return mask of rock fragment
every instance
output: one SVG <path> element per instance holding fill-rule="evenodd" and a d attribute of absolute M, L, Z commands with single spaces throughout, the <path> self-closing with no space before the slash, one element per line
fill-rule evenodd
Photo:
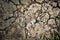
<path fill-rule="evenodd" d="M 27 5 L 31 3 L 31 0 L 21 0 L 21 3 Z"/>
<path fill-rule="evenodd" d="M 10 0 L 14 2 L 14 4 L 19 4 L 19 0 Z"/>
<path fill-rule="evenodd" d="M 48 13 L 50 14 L 52 18 L 54 18 L 59 14 L 59 10 L 56 8 L 53 9 L 53 10 Z"/>
<path fill-rule="evenodd" d="M 48 24 L 52 26 L 52 27 L 56 27 L 56 23 L 54 19 L 50 19 L 48 22 Z"/>
<path fill-rule="evenodd" d="M 45 0 L 36 0 L 37 2 L 41 3 Z"/>
<path fill-rule="evenodd" d="M 43 13 L 45 14 L 41 19 L 41 21 L 46 22 L 49 18 L 49 17 L 48 13 Z"/>

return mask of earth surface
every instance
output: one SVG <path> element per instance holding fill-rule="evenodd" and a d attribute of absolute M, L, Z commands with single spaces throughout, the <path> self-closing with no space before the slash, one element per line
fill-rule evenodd
<path fill-rule="evenodd" d="M 46 38 L 51 38 L 52 36 L 53 31 L 55 34 L 60 34 L 60 0 L 0 0 L 0 40 L 40 40 L 40 36 L 43 36 L 43 40 L 46 40 Z"/>

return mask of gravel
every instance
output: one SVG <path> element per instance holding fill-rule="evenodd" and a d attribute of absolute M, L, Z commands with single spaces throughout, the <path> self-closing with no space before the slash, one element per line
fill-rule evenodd
<path fill-rule="evenodd" d="M 59 28 L 60 24 L 60 20 L 56 20 L 56 17 L 60 18 L 60 14 L 59 16 L 60 12 L 60 4 L 59 0 L 58 1 L 54 0 L 1 0 L 0 3 L 0 35 L 2 33 L 1 37 L 3 38 L 0 40 L 5 40 L 3 39 L 8 40 L 40 40 L 40 36 L 43 35 L 48 38 L 49 38 L 53 37 L 51 35 L 51 33 L 54 31 L 58 33 L 60 33 L 60 26 Z M 4 37 L 2 37 L 3 36 L 4 34 Z"/>

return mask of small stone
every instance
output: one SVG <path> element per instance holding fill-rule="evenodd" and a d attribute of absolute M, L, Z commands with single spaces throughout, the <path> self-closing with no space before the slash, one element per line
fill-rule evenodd
<path fill-rule="evenodd" d="M 41 20 L 41 21 L 46 22 L 49 18 L 49 17 L 48 13 L 43 13 L 46 15 L 42 17 Z"/>
<path fill-rule="evenodd" d="M 21 3 L 27 5 L 31 3 L 31 0 L 21 0 Z"/>
<path fill-rule="evenodd" d="M 37 10 L 41 10 L 41 5 L 36 3 L 34 4 L 33 4 L 27 9 L 30 11 L 35 13 Z"/>
<path fill-rule="evenodd" d="M 59 11 L 57 8 L 54 8 L 53 10 L 48 13 L 51 15 L 51 18 L 55 18 L 57 15 L 58 17 Z"/>
<path fill-rule="evenodd" d="M 26 27 L 29 32 L 29 36 L 35 37 L 35 32 L 31 23 L 28 23 Z"/>
<path fill-rule="evenodd" d="M 48 24 L 55 24 L 55 20 L 54 19 L 50 19 L 48 22 Z"/>
<path fill-rule="evenodd" d="M 58 6 L 60 7 L 60 2 L 58 2 Z"/>
<path fill-rule="evenodd" d="M 52 6 L 46 3 L 43 3 L 45 4 L 41 4 L 43 5 L 42 10 L 42 12 L 48 12 L 52 10 Z"/>
<path fill-rule="evenodd" d="M 60 20 L 56 20 L 58 28 L 60 25 Z"/>
<path fill-rule="evenodd" d="M 27 5 L 19 5 L 18 4 L 17 9 L 20 9 L 18 10 L 22 12 L 26 9 L 24 8 L 27 8 Z"/>
<path fill-rule="evenodd" d="M 41 3 L 45 0 L 36 0 L 37 2 Z"/>
<path fill-rule="evenodd" d="M 49 0 L 44 0 L 47 2 L 49 2 Z"/>
<path fill-rule="evenodd" d="M 46 35 L 44 35 L 48 38 L 51 38 L 51 33 L 50 32 L 46 32 Z"/>
<path fill-rule="evenodd" d="M 11 19 L 6 21 L 3 25 L 3 26 L 8 27 L 9 27 L 9 24 L 10 26 L 12 22 L 12 25 L 15 20 L 15 18 L 11 18 Z"/>
<path fill-rule="evenodd" d="M 35 28 L 34 29 L 37 34 L 36 33 L 37 37 L 40 37 L 38 36 L 45 32 L 45 31 L 43 27 L 43 23 L 41 21 L 40 23 L 36 23 L 35 26 Z"/>
<path fill-rule="evenodd" d="M 26 28 L 28 29 L 33 25 L 31 23 L 28 23 Z"/>
<path fill-rule="evenodd" d="M 13 7 L 13 11 L 17 9 L 15 5 L 12 3 L 8 3 Z"/>
<path fill-rule="evenodd" d="M 48 31 L 51 29 L 50 26 L 46 25 L 44 27 L 45 29 L 43 30 Z"/>
<path fill-rule="evenodd" d="M 36 21 L 36 19 L 33 19 L 31 22 L 33 25 Z"/>
<path fill-rule="evenodd" d="M 13 34 L 16 30 L 15 26 L 14 28 L 13 26 L 8 33 L 9 35 L 13 35 Z"/>
<path fill-rule="evenodd" d="M 5 27 L 2 25 L 5 23 L 1 18 L 0 21 L 0 29 L 4 29 Z"/>
<path fill-rule="evenodd" d="M 54 27 L 56 27 L 56 23 L 54 19 L 50 19 L 49 21 L 48 19 L 48 24 Z"/>
<path fill-rule="evenodd" d="M 19 4 L 19 0 L 12 0 L 15 4 Z"/>
<path fill-rule="evenodd" d="M 17 18 L 16 21 L 16 23 L 19 23 L 19 18 Z"/>
<path fill-rule="evenodd" d="M 40 17 L 37 17 L 37 20 L 40 21 Z"/>
<path fill-rule="evenodd" d="M 52 2 L 51 4 L 54 8 L 55 6 L 56 8 L 57 4 L 56 2 Z"/>

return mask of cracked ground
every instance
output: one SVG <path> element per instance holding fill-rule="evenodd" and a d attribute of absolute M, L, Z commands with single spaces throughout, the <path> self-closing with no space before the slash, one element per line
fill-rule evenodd
<path fill-rule="evenodd" d="M 40 40 L 40 36 L 44 36 L 42 38 L 42 40 L 48 40 L 45 38 L 52 38 L 53 31 L 55 35 L 55 36 L 59 34 L 60 34 L 60 0 L 0 0 L 0 40 Z"/>

